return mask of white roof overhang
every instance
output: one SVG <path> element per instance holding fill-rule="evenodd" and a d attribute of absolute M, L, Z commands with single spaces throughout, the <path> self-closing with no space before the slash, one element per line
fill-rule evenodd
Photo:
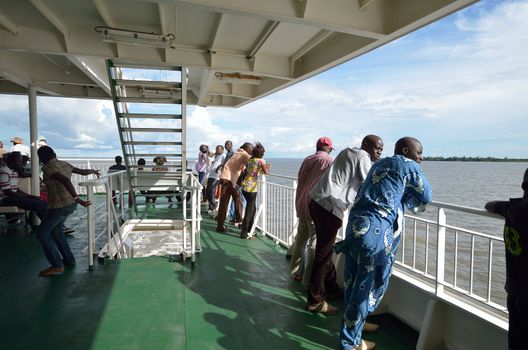
<path fill-rule="evenodd" d="M 98 98 L 111 98 L 105 62 L 108 58 L 157 66 L 187 66 L 189 70 L 188 102 L 204 106 L 221 106 L 238 107 L 312 76 L 365 53 L 477 1 L 472 0 L 125 0 L 4 0 L 0 2 L 0 93 L 26 93 L 29 84 L 34 85 L 40 95 Z M 96 26 L 102 26 L 163 35 L 172 34 L 170 45 L 161 48 L 140 44 L 104 42 L 95 30 Z"/>

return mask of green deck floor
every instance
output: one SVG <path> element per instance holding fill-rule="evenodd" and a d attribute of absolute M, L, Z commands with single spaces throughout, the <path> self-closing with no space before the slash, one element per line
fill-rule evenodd
<path fill-rule="evenodd" d="M 289 261 L 284 258 L 284 250 L 265 238 L 249 241 L 239 239 L 233 226 L 231 234 L 214 233 L 214 222 L 206 218 L 202 224 L 202 240 L 203 252 L 198 256 L 196 267 L 192 269 L 189 263 L 163 257 L 128 259 L 96 265 L 94 271 L 88 272 L 86 266 L 86 256 L 80 253 L 85 244 L 85 226 L 78 219 L 77 234 L 69 239 L 79 263 L 59 277 L 43 278 L 36 276 L 39 270 L 48 266 L 34 234 L 25 235 L 12 230 L 0 235 L 0 304 L 0 349 L 279 349 L 337 349 L 337 338 L 340 316 L 325 316 L 304 311 L 305 295 L 300 284 L 291 280 L 288 275 Z M 378 349 L 415 349 L 418 333 L 390 316 L 382 315 L 372 319 L 381 325 L 380 331 L 365 335 L 366 339 L 376 341 Z"/>

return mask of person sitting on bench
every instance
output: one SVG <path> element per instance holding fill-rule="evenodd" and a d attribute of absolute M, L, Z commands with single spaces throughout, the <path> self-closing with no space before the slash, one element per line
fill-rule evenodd
<path fill-rule="evenodd" d="M 41 221 L 43 220 L 47 212 L 47 204 L 39 197 L 28 194 L 19 189 L 18 184 L 19 180 L 17 171 L 22 169 L 22 157 L 20 152 L 11 152 L 5 154 L 0 163 L 0 206 L 14 206 L 26 210 L 34 211 Z"/>

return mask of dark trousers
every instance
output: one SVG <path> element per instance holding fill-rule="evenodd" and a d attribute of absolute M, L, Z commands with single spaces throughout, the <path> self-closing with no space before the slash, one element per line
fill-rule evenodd
<path fill-rule="evenodd" d="M 246 200 L 246 205 L 244 217 L 241 229 L 240 238 L 248 238 L 248 233 L 251 229 L 253 225 L 255 217 L 256 211 L 256 206 L 257 192 L 248 192 L 242 191 L 243 196 Z"/>
<path fill-rule="evenodd" d="M 333 246 L 335 243 L 337 232 L 342 225 L 342 220 L 326 210 L 314 201 L 310 199 L 309 206 L 310 215 L 314 223 L 317 240 L 311 280 L 308 292 L 308 304 L 316 304 L 322 302 L 325 298 L 326 293 L 331 294 L 339 292 L 339 288 L 336 282 L 336 275 L 335 266 L 332 260 L 333 250 Z"/>
<path fill-rule="evenodd" d="M 222 179 L 220 182 L 222 186 L 221 195 L 217 218 L 218 222 L 217 228 L 223 228 L 226 217 L 227 209 L 229 202 L 230 197 L 232 198 L 235 204 L 235 210 L 236 222 L 241 222 L 241 216 L 242 208 L 241 197 L 239 191 L 234 187 L 231 181 Z"/>
<path fill-rule="evenodd" d="M 519 294 L 516 295 L 512 294 L 508 294 L 507 301 L 507 306 L 509 314 L 508 348 L 510 350 L 517 350 L 526 349 L 528 342 L 528 298 Z M 519 293 L 527 293 L 524 290 Z"/>
<path fill-rule="evenodd" d="M 45 218 L 47 211 L 47 205 L 44 201 L 39 198 L 34 196 L 28 197 L 20 195 L 15 195 L 11 196 L 6 196 L 3 200 L 0 206 L 16 206 L 25 210 L 34 211 L 41 221 Z"/>
<path fill-rule="evenodd" d="M 219 183 L 219 180 L 212 178 L 208 178 L 207 183 L 206 191 L 208 203 L 208 209 L 212 211 L 216 209 L 217 202 L 215 198 L 215 191 Z"/>

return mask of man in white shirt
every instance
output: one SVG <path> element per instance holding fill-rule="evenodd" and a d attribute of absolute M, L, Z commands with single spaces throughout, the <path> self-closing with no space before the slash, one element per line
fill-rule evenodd
<path fill-rule="evenodd" d="M 344 213 L 352 204 L 360 187 L 367 176 L 373 162 L 379 160 L 383 149 L 383 141 L 377 135 L 367 135 L 363 140 L 360 148 L 347 148 L 340 152 L 332 164 L 321 177 L 310 193 L 309 211 L 315 226 L 317 241 L 314 262 L 307 300 L 307 310 L 327 314 L 336 314 L 338 309 L 328 304 L 325 299 L 339 298 L 342 294 L 336 282 L 336 273 L 334 264 L 332 260 L 333 248 L 337 232 L 342 225 Z"/>
<path fill-rule="evenodd" d="M 11 141 L 13 145 L 11 151 L 14 152 L 20 152 L 23 157 L 27 157 L 29 160 L 30 156 L 30 148 L 26 145 L 23 144 L 23 142 L 22 138 L 18 137 L 12 137 Z"/>
<path fill-rule="evenodd" d="M 208 205 L 208 213 L 213 214 L 216 209 L 218 203 L 215 198 L 215 192 L 217 187 L 219 183 L 221 167 L 226 157 L 226 154 L 224 154 L 224 147 L 221 145 L 217 145 L 215 151 L 215 156 L 212 162 L 206 175 L 207 181 L 206 186 L 206 190 Z"/>

